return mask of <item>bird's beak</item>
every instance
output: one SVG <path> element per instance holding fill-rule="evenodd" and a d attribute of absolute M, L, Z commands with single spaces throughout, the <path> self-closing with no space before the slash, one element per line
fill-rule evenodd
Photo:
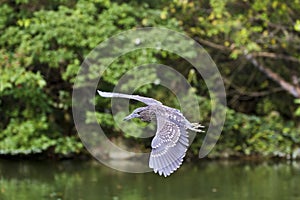
<path fill-rule="evenodd" d="M 122 120 L 127 121 L 133 118 L 137 118 L 140 116 L 138 114 L 134 113 L 131 114 L 127 116 Z"/>

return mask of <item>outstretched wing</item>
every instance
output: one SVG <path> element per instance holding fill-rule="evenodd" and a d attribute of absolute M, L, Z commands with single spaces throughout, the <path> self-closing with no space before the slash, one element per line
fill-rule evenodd
<path fill-rule="evenodd" d="M 103 97 L 114 98 L 112 97 L 121 98 L 132 99 L 143 102 L 144 103 L 147 105 L 162 105 L 162 103 L 154 99 L 146 97 L 144 97 L 137 95 L 132 95 L 117 93 L 103 92 L 99 90 L 97 90 L 98 94 Z"/>
<path fill-rule="evenodd" d="M 151 168 L 153 168 L 154 172 L 160 175 L 168 176 L 179 168 L 182 163 L 188 147 L 189 146 L 188 135 L 185 128 L 169 120 L 162 116 L 156 115 L 157 121 L 157 130 L 156 135 L 153 139 L 151 144 L 152 150 L 150 155 L 149 166 Z"/>

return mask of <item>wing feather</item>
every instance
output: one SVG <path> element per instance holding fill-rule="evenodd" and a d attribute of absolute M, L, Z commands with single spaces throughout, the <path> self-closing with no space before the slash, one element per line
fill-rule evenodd
<path fill-rule="evenodd" d="M 151 98 L 139 96 L 140 95 L 132 95 L 117 93 L 105 92 L 98 90 L 97 89 L 98 94 L 103 97 L 112 98 L 114 97 L 119 98 L 133 99 L 144 103 L 147 105 L 162 105 L 162 103 L 161 102 Z"/>
<path fill-rule="evenodd" d="M 157 125 L 158 129 L 157 130 L 156 135 L 153 139 L 151 145 L 152 149 L 149 162 L 149 167 L 153 169 L 155 173 L 159 173 L 161 175 L 168 176 L 172 173 L 179 168 L 182 163 L 187 150 L 189 144 L 188 141 L 188 135 L 184 127 L 181 127 L 175 123 L 165 118 L 158 115 L 157 118 Z"/>

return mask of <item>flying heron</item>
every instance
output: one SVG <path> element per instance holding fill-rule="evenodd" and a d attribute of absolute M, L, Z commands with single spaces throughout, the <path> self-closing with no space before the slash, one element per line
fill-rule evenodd
<path fill-rule="evenodd" d="M 124 120 L 129 120 L 133 118 L 138 118 L 146 122 L 150 122 L 156 119 L 157 123 L 157 130 L 154 138 L 151 143 L 152 150 L 150 154 L 149 167 L 152 168 L 154 172 L 160 175 L 168 176 L 179 168 L 182 163 L 186 153 L 189 143 L 187 129 L 197 132 L 205 132 L 200 129 L 205 127 L 200 124 L 196 123 L 192 123 L 187 120 L 179 110 L 163 105 L 161 102 L 154 99 L 137 95 L 132 95 L 117 93 L 104 92 L 97 90 L 98 94 L 103 97 L 112 98 L 123 98 L 136 100 L 142 102 L 148 106 L 136 108 L 131 114 L 124 118 Z"/>

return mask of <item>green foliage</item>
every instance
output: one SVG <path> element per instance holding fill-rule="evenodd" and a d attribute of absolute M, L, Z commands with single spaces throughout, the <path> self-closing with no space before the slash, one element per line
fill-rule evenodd
<path fill-rule="evenodd" d="M 45 133 L 49 129 L 49 125 L 47 122 L 47 114 L 50 110 L 47 96 L 43 91 L 46 85 L 46 83 L 39 72 L 35 73 L 28 71 L 20 66 L 20 60 L 17 60 L 21 55 L 15 55 L 11 56 L 2 50 L 1 55 L 1 65 L 6 67 L 0 67 L 0 86 L 1 84 L 0 93 L 0 110 L 2 117 L 1 116 L 0 143 L 1 154 L 5 154 L 10 153 L 14 154 L 23 153 L 27 154 L 30 153 L 37 153 L 47 149 L 48 147 L 53 145 L 54 141 L 48 137 Z"/>
<path fill-rule="evenodd" d="M 108 0 L 71 1 L 54 1 L 50 3 L 32 2 L 29 7 L 29 1 L 18 1 L 14 4 L 4 1 L 0 8 L 0 73 L 0 111 L 1 115 L 0 130 L 0 149 L 2 154 L 18 154 L 39 153 L 54 147 L 54 153 L 62 154 L 77 153 L 83 150 L 83 146 L 75 134 L 71 117 L 71 98 L 72 84 L 84 57 L 103 40 L 123 30 L 130 29 L 135 27 L 160 25 L 172 27 L 176 27 L 176 21 L 172 19 L 168 20 L 161 20 L 159 10 L 149 9 L 147 4 L 135 7 L 129 4 L 112 2 Z M 122 59 L 123 66 L 133 66 L 132 58 L 139 58 L 134 64 L 141 64 L 145 62 L 155 62 L 154 53 L 149 51 L 141 55 L 134 53 Z M 113 84 L 129 68 L 113 65 L 112 71 L 108 71 L 104 81 Z M 112 126 L 112 120 L 104 118 L 104 124 Z M 99 116 L 105 116 L 105 113 L 99 113 Z M 19 8 L 23 11 L 18 13 Z"/>
<path fill-rule="evenodd" d="M 260 155 L 272 157 L 278 156 L 281 157 L 289 157 L 293 152 L 294 145 L 300 143 L 300 134 L 298 129 L 293 122 L 287 122 L 280 117 L 279 113 L 274 111 L 269 113 L 269 115 L 263 117 L 259 117 L 254 115 L 248 115 L 241 113 L 239 113 L 231 109 L 227 109 L 226 121 L 220 139 L 215 147 L 209 157 L 237 156 L 246 155 Z M 203 137 L 198 136 L 192 145 L 192 149 L 194 153 L 197 153 L 203 141 Z M 208 106 L 201 105 L 201 111 L 205 114 Z M 209 119 L 209 116 L 204 116 L 203 118 Z"/>
<path fill-rule="evenodd" d="M 214 150 L 215 155 L 229 154 L 280 156 L 288 157 L 299 144 L 299 122 L 296 116 L 300 114 L 299 106 L 293 103 L 294 99 L 290 94 L 283 92 L 279 85 L 270 80 L 265 74 L 253 67 L 253 64 L 245 60 L 245 54 L 251 53 L 261 64 L 274 72 L 280 77 L 293 85 L 298 85 L 296 81 L 292 82 L 291 77 L 299 80 L 300 75 L 299 66 L 300 59 L 297 46 L 300 42 L 300 37 L 298 33 L 300 5 L 298 0 L 288 2 L 281 0 L 272 1 L 268 0 L 242 1 L 233 0 L 219 1 L 214 0 L 198 1 L 179 1 L 175 0 L 170 4 L 165 6 L 166 13 L 182 22 L 182 26 L 187 33 L 197 39 L 210 53 L 217 64 L 224 78 L 227 90 L 228 110 L 227 117 L 221 139 Z M 195 153 L 202 143 L 202 139 L 200 136 L 192 147 Z"/>
<path fill-rule="evenodd" d="M 296 116 L 300 116 L 300 106 L 296 109 L 295 114 Z M 295 102 L 296 104 L 300 104 L 300 99 L 296 99 Z"/>
<path fill-rule="evenodd" d="M 253 53 L 259 61 L 281 76 L 285 80 L 290 81 L 295 76 L 299 78 L 299 44 L 299 18 L 300 8 L 298 0 L 286 1 L 255 0 L 250 2 L 234 0 L 219 1 L 215 0 L 195 1 L 164 1 L 160 4 L 156 1 L 141 2 L 129 1 L 125 2 L 105 0 L 71 1 L 59 0 L 44 2 L 21 0 L 14 2 L 3 0 L 0 7 L 0 154 L 23 154 L 38 153 L 47 151 L 66 155 L 83 151 L 83 146 L 76 136 L 71 111 L 71 93 L 75 77 L 85 56 L 101 42 L 121 31 L 140 27 L 161 26 L 184 31 L 205 45 L 217 63 L 226 83 L 229 107 L 223 133 L 214 153 L 218 155 L 225 151 L 231 154 L 278 156 L 288 156 L 300 143 L 300 134 L 297 128 L 300 114 L 299 101 L 294 101 L 293 97 L 279 89 L 277 84 L 270 81 L 267 77 L 244 60 L 244 53 Z M 201 79 L 184 60 L 168 52 L 157 50 L 145 49 L 131 52 L 114 61 L 104 73 L 101 87 L 110 91 L 124 73 L 136 66 L 148 63 L 169 63 L 182 73 L 193 86 L 191 93 L 196 94 L 200 103 L 201 115 L 197 116 L 206 124 L 209 122 L 211 105 L 207 88 Z M 119 136 L 121 132 L 108 110 L 110 106 L 110 100 L 96 97 L 97 120 L 110 133 L 109 137 Z M 153 96 L 170 106 L 178 107 L 178 103 L 164 89 L 153 84 L 144 86 L 135 92 Z M 198 136 L 192 148 L 196 156 L 204 137 Z M 168 37 L 174 48 L 186 49 L 188 45 L 178 41 L 172 41 L 172 37 Z M 141 134 L 141 130 L 132 124 L 128 127 L 137 135 Z M 187 117 L 193 117 L 193 105 L 188 105 Z M 133 72 L 131 77 L 143 77 L 146 72 Z M 133 78 L 122 89 L 137 85 Z M 87 113 L 86 120 L 90 122 L 94 113 Z M 147 73 L 150 79 L 155 79 L 150 69 Z M 191 52 L 185 51 L 187 57 L 195 57 Z M 124 114 L 119 113 L 116 119 L 121 120 Z M 95 73 L 90 75 L 97 78 L 99 74 Z M 125 137 L 132 135 L 125 132 Z"/>
<path fill-rule="evenodd" d="M 227 96 L 230 107 L 238 111 L 266 115 L 260 111 L 265 110 L 262 106 L 265 102 L 272 102 L 272 107 L 285 116 L 292 117 L 294 113 L 289 111 L 295 109 L 293 102 L 293 98 L 287 93 L 279 92 L 278 88 L 278 84 L 266 79 L 267 76 L 255 68 L 251 62 L 245 60 L 244 54 L 251 53 L 256 58 L 258 62 L 267 67 L 280 76 L 284 80 L 293 84 L 291 77 L 295 76 L 299 78 L 300 74 L 300 70 L 299 65 L 300 59 L 297 46 L 300 42 L 300 37 L 297 30 L 299 22 L 300 5 L 298 0 L 287 1 L 281 0 L 272 1 L 268 0 L 243 1 L 233 0 L 220 1 L 212 0 L 206 0 L 204 1 L 176 1 L 164 7 L 169 15 L 178 19 L 187 33 L 197 39 L 201 44 L 205 46 L 210 53 L 217 64 L 226 82 L 228 90 Z M 281 101 L 283 95 L 287 101 Z M 291 109 L 289 105 L 293 105 Z"/>
<path fill-rule="evenodd" d="M 72 153 L 79 153 L 82 151 L 83 145 L 82 143 L 78 142 L 78 138 L 73 136 L 69 137 L 61 137 L 55 140 L 55 153 L 59 154 L 68 155 Z"/>

